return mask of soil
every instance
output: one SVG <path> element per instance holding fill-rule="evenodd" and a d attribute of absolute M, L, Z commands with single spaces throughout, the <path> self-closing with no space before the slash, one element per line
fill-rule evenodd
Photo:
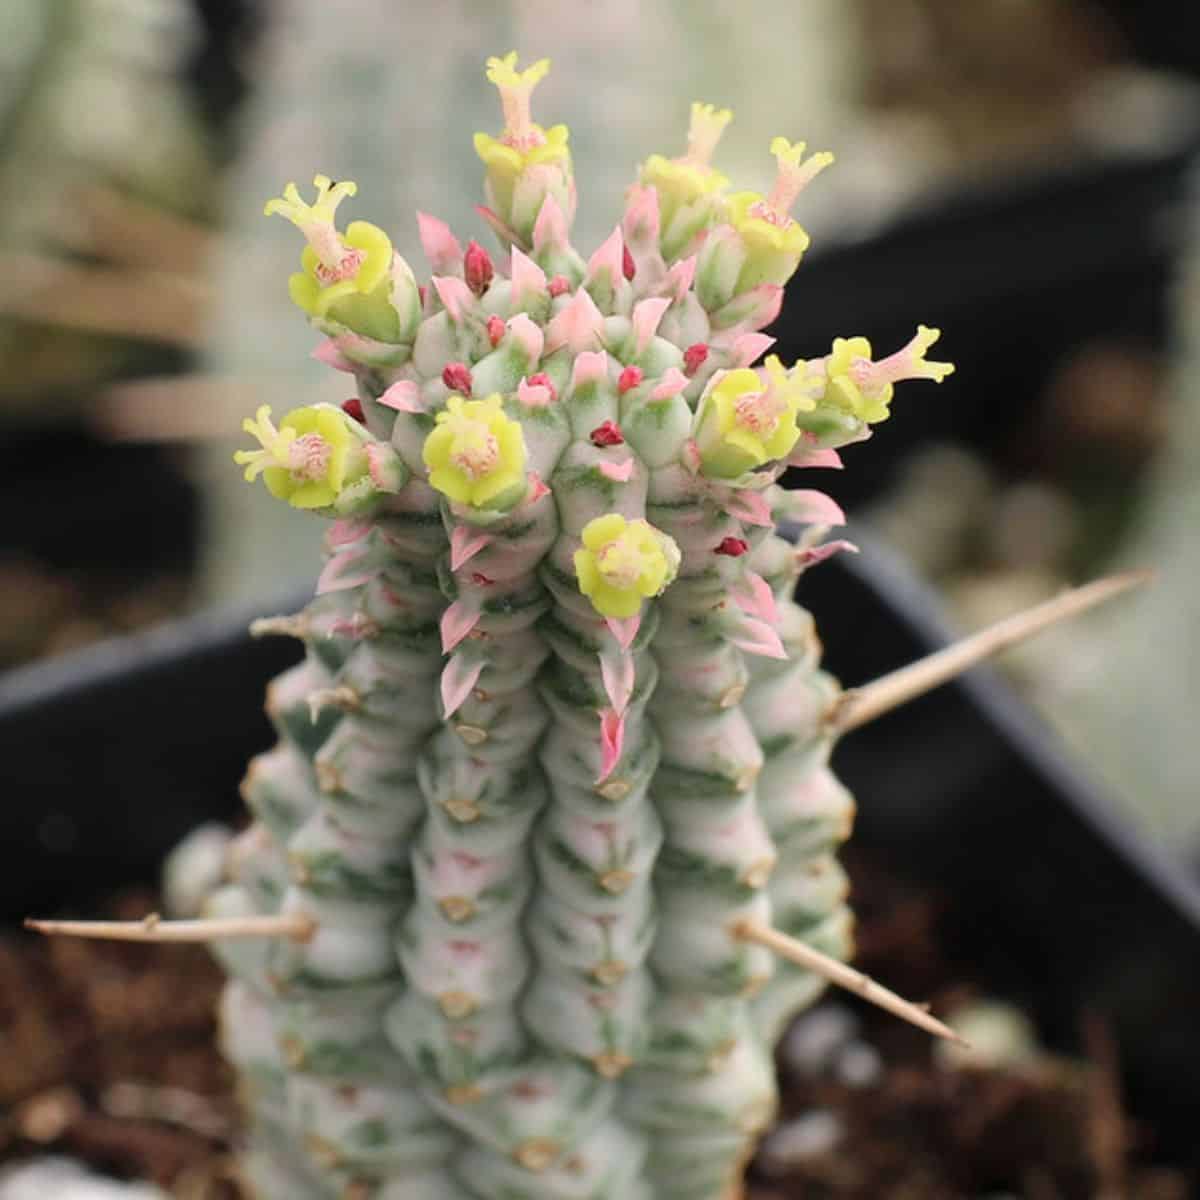
<path fill-rule="evenodd" d="M 1137 1126 L 1122 1109 L 1117 1066 L 1120 1051 L 1100 1022 L 1082 1015 L 1090 1062 L 1071 1062 L 1038 1053 L 1021 1065 L 1000 1069 L 948 1069 L 926 1035 L 840 994 L 824 1003 L 853 1027 L 857 1054 L 884 1065 L 883 1071 L 850 1072 L 801 1062 L 781 1050 L 782 1126 L 809 1112 L 809 1134 L 759 1157 L 750 1169 L 746 1200 L 934 1200 L 1019 1196 L 1034 1200 L 1183 1200 L 1194 1193 L 1188 1178 L 1153 1159 L 1153 1131 Z M 0 941 L 0 1162 L 51 1153 L 72 1155 L 112 1175 L 153 1180 L 181 1200 L 238 1200 L 231 1164 L 237 1125 L 229 1072 L 215 1053 L 213 1010 L 222 976 L 203 948 L 58 940 L 8 931 Z M 859 854 L 848 857 L 860 919 L 858 966 L 908 997 L 930 999 L 939 1015 L 952 1014 L 972 999 L 971 980 L 952 976 L 936 945 L 938 897 L 911 891 Z M 135 919 L 157 907 L 152 892 L 127 892 L 96 914 Z"/>

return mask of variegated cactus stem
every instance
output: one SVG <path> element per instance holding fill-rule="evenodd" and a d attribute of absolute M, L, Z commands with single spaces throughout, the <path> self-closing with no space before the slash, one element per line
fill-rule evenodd
<path fill-rule="evenodd" d="M 237 460 L 277 498 L 332 520 L 316 597 L 303 613 L 259 628 L 300 637 L 306 658 L 270 685 L 267 706 L 280 741 L 250 765 L 243 792 L 254 822 L 233 844 L 226 883 L 208 901 L 212 918 L 304 917 L 308 937 L 223 939 L 216 948 L 231 977 L 222 1006 L 222 1047 L 238 1071 L 252 1135 L 244 1172 L 261 1200 L 334 1196 L 359 1200 L 722 1200 L 739 1194 L 741 1169 L 776 1106 L 771 1047 L 787 1019 L 821 991 L 824 976 L 784 960 L 756 934 L 769 929 L 837 958 L 850 954 L 853 924 L 835 851 L 850 831 L 854 803 L 828 767 L 837 683 L 821 670 L 813 620 L 792 598 L 799 574 L 849 544 L 824 537 L 843 515 L 822 492 L 778 486 L 785 470 L 839 467 L 838 448 L 868 437 L 902 379 L 942 380 L 953 368 L 924 358 L 938 331 L 921 327 L 909 346 L 877 360 L 865 338 L 837 339 L 828 354 L 786 365 L 766 354 L 784 288 L 809 242 L 790 207 L 830 157 L 775 138 L 776 182 L 767 194 L 733 190 L 710 162 L 729 112 L 696 104 L 682 157 L 653 156 L 639 169 L 614 232 L 587 258 L 569 240 L 576 199 L 567 128 L 535 123 L 531 99 L 549 64 L 520 69 L 513 54 L 486 64 L 503 106 L 503 129 L 475 137 L 486 172 L 484 219 L 500 241 L 495 256 L 424 214 L 416 229 L 433 274 L 423 286 L 377 225 L 335 222 L 355 185 L 318 176 L 312 203 L 292 184 L 266 208 L 293 221 L 307 242 L 289 294 L 325 338 L 316 355 L 354 386 L 346 405 L 300 408 L 275 425 L 264 408 L 245 427 L 257 444 Z M 808 526 L 798 548 L 773 531 L 781 519 Z"/>

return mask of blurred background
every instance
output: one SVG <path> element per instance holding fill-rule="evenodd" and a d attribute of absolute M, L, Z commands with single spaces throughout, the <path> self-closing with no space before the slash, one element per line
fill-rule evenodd
<path fill-rule="evenodd" d="M 699 98 L 735 109 L 718 163 L 742 188 L 770 183 L 769 138 L 779 132 L 839 156 L 797 210 L 814 240 L 775 331 L 785 355 L 821 355 L 834 335 L 868 334 L 884 352 L 905 341 L 919 320 L 944 329 L 939 353 L 959 366 L 943 389 L 906 393 L 872 442 L 849 453 L 846 478 L 820 482 L 849 507 L 857 528 L 893 546 L 940 589 L 958 624 L 968 629 L 1122 564 L 1156 565 L 1160 579 L 1146 594 L 1021 649 L 1005 666 L 1130 816 L 1159 840 L 1200 863 L 1200 762 L 1192 730 L 1200 683 L 1200 217 L 1192 171 L 1200 126 L 1200 39 L 1183 28 L 1187 4 L 1109 0 L 619 0 L 594 3 L 518 0 L 416 6 L 369 0 L 4 0 L 0 15 L 0 481 L 0 665 L 9 669 L 205 607 L 272 598 L 317 572 L 319 530 L 243 484 L 230 460 L 241 419 L 257 406 L 346 399 L 343 380 L 309 358 L 317 341 L 286 297 L 299 243 L 287 223 L 262 219 L 263 200 L 319 171 L 360 184 L 353 213 L 385 226 L 401 253 L 421 263 L 414 213 L 419 206 L 479 239 L 480 174 L 470 134 L 499 124 L 483 58 L 519 46 L 523 59 L 550 55 L 555 70 L 538 95 L 538 117 L 570 124 L 580 190 L 579 243 L 586 248 L 605 237 L 636 164 L 652 152 L 681 153 L 689 101 Z"/>

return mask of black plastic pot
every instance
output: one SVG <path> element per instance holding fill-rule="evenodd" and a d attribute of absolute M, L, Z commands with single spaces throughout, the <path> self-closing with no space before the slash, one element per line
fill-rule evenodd
<path fill-rule="evenodd" d="M 1175 1162 L 1198 1158 L 1193 1126 L 1200 1102 L 1200 892 L 1178 868 L 1113 819 L 1102 799 L 998 679 L 981 670 L 850 736 L 837 752 L 836 766 L 860 800 L 858 844 L 883 855 L 898 874 L 954 896 L 939 931 L 953 964 L 1032 1013 L 1051 1046 L 1071 1048 L 1084 1010 L 1108 1017 L 1121 1048 L 1132 1110 L 1159 1130 L 1163 1152 Z M 164 852 L 195 823 L 238 813 L 237 784 L 247 758 L 272 740 L 260 706 L 265 682 L 298 657 L 294 642 L 250 640 L 243 613 L 203 617 L 99 647 L 0 679 L 0 752 L 7 767 L 8 801 L 0 813 L 7 868 L 0 880 L 0 913 L 11 920 L 33 911 L 84 910 L 97 895 L 132 882 L 153 880 Z M 805 576 L 801 598 L 818 616 L 831 668 L 849 683 L 862 682 L 941 645 L 945 635 L 932 600 L 910 575 L 880 552 L 826 564 Z"/>

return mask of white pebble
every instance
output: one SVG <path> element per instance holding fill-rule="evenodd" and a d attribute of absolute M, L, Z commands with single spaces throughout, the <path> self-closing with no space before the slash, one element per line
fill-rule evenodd
<path fill-rule="evenodd" d="M 782 1048 L 782 1058 L 787 1067 L 809 1078 L 816 1077 L 829 1068 L 837 1055 L 858 1033 L 858 1019 L 847 1009 L 826 1003 L 796 1020 L 785 1037 Z"/>
<path fill-rule="evenodd" d="M 166 859 L 163 870 L 164 905 L 169 916 L 176 918 L 191 918 L 199 916 L 207 899 L 224 878 L 228 851 L 232 836 L 231 831 L 223 825 L 211 821 L 194 829 L 175 846 Z"/>
<path fill-rule="evenodd" d="M 111 1200 L 170 1200 L 165 1193 L 148 1184 L 119 1182 L 88 1174 L 80 1164 L 66 1158 L 46 1158 L 11 1168 L 0 1174 L 0 1200 Z"/>
<path fill-rule="evenodd" d="M 761 1170 L 769 1176 L 778 1177 L 786 1174 L 797 1165 L 805 1161 L 832 1153 L 843 1138 L 844 1130 L 840 1117 L 828 1110 L 816 1110 L 775 1128 L 767 1135 L 759 1149 L 757 1161 Z"/>
<path fill-rule="evenodd" d="M 846 1086 L 854 1088 L 868 1088 L 877 1085 L 883 1076 L 884 1068 L 881 1056 L 873 1046 L 861 1041 L 855 1041 L 843 1049 L 837 1058 L 834 1069 L 837 1080 Z"/>
<path fill-rule="evenodd" d="M 1012 1005 L 996 1001 L 979 1001 L 954 1014 L 948 1024 L 970 1044 L 966 1046 L 940 1041 L 934 1050 L 943 1066 L 964 1068 L 1003 1069 L 1020 1066 L 1036 1058 L 1039 1053 L 1035 1030 L 1029 1018 Z"/>

